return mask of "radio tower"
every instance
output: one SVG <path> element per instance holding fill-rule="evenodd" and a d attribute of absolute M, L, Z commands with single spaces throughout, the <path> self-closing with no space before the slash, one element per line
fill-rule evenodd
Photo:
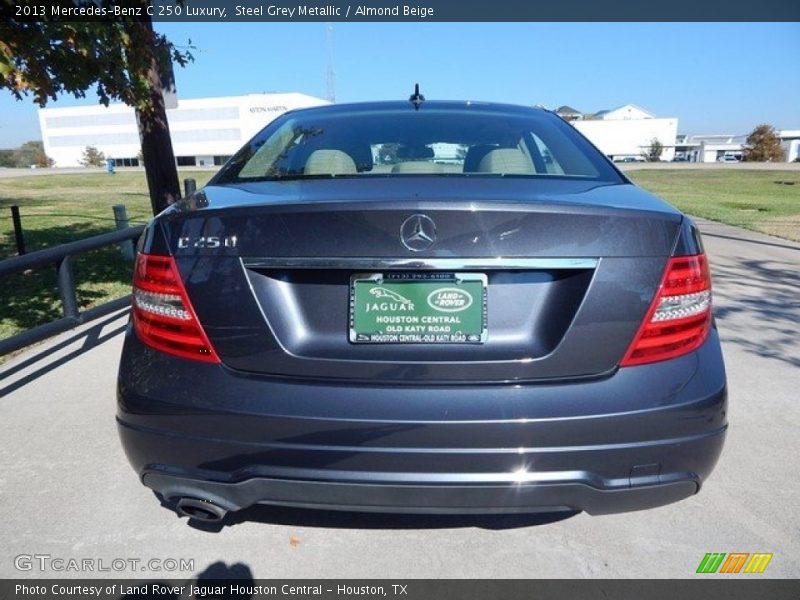
<path fill-rule="evenodd" d="M 335 79 L 333 37 L 334 29 L 332 23 L 326 23 L 326 30 L 327 61 L 326 84 L 327 88 L 326 93 L 326 99 L 332 103 L 335 103 Z"/>

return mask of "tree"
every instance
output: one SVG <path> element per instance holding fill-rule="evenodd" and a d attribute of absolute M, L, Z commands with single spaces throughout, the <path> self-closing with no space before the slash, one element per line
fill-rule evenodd
<path fill-rule="evenodd" d="M 15 156 L 15 150 L 11 149 L 0 149 L 0 167 L 11 168 L 16 167 Z"/>
<path fill-rule="evenodd" d="M 664 149 L 663 144 L 656 138 L 652 138 L 649 146 L 646 151 L 642 153 L 645 159 L 650 162 L 657 162 L 659 161 Z"/>
<path fill-rule="evenodd" d="M 154 32 L 150 18 L 146 16 L 149 0 L 125 0 L 124 7 L 139 8 L 142 16 L 87 20 L 79 22 L 0 20 L 0 88 L 6 88 L 20 100 L 30 95 L 42 107 L 62 94 L 70 94 L 79 98 L 85 97 L 87 90 L 94 89 L 101 103 L 107 105 L 112 99 L 121 101 L 135 109 L 138 124 L 147 179 L 153 211 L 158 213 L 181 196 L 174 154 L 172 148 L 162 92 L 165 84 L 170 85 L 172 61 L 184 66 L 193 59 L 191 41 L 186 49 L 179 49 L 164 36 Z M 124 4 L 119 0 L 69 0 L 75 7 L 94 7 L 98 5 L 108 8 Z M 0 0 L 4 14 L 10 14 L 14 0 Z"/>
<path fill-rule="evenodd" d="M 767 124 L 761 124 L 754 128 L 747 138 L 744 150 L 744 160 L 750 162 L 763 162 L 772 161 L 781 162 L 785 160 L 784 150 L 781 146 L 780 138 L 774 128 Z"/>
<path fill-rule="evenodd" d="M 80 162 L 83 166 L 90 167 L 100 167 L 104 166 L 106 158 L 105 155 L 94 146 L 87 146 L 84 151 Z"/>
<path fill-rule="evenodd" d="M 53 166 L 54 161 L 45 154 L 42 141 L 29 141 L 24 143 L 18 148 L 14 150 L 14 158 L 15 166 L 21 168 L 27 168 L 31 166 L 35 166 L 41 168 Z"/>

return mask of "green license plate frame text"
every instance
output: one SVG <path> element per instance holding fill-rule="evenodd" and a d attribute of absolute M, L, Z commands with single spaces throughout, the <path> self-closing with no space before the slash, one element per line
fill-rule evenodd
<path fill-rule="evenodd" d="M 352 275 L 350 281 L 349 338 L 352 343 L 413 344 L 483 344 L 487 338 L 487 275 L 482 273 L 400 272 L 360 273 Z"/>

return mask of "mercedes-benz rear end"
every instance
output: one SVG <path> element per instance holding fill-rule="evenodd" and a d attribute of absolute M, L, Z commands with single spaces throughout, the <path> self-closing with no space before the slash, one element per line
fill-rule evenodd
<path fill-rule="evenodd" d="M 370 511 L 476 513 L 584 510 L 593 514 L 654 507 L 696 494 L 718 459 L 727 427 L 725 372 L 713 317 L 708 263 L 696 227 L 677 210 L 634 186 L 569 125 L 546 111 L 475 103 L 381 104 L 327 106 L 289 113 L 275 120 L 242 149 L 204 188 L 153 219 L 138 245 L 132 314 L 120 364 L 118 425 L 127 456 L 144 483 L 193 518 L 211 520 L 257 503 Z"/>

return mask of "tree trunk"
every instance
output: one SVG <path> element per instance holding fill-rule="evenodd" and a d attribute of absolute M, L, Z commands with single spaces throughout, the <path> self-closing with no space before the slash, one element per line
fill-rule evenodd
<path fill-rule="evenodd" d="M 140 25 L 145 28 L 152 42 L 150 46 L 152 53 L 147 74 L 147 80 L 150 88 L 148 101 L 136 109 L 143 159 L 153 213 L 157 214 L 181 197 L 179 181 L 175 157 L 173 151 L 162 90 L 161 70 L 158 59 L 159 48 L 153 31 L 152 24 L 149 19 Z"/>

